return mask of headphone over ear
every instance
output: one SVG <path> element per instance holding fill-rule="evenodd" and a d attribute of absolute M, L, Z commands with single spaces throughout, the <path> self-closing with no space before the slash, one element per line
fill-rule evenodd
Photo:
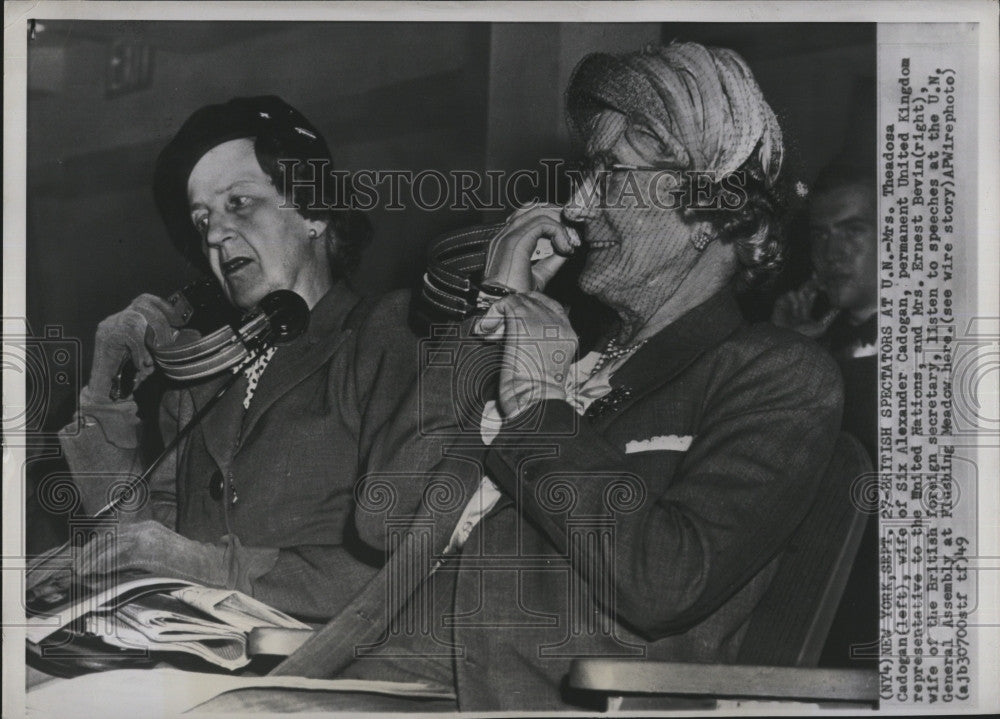
<path fill-rule="evenodd" d="M 510 293 L 507 289 L 484 282 L 483 274 L 486 268 L 491 244 L 504 228 L 504 223 L 494 224 L 461 229 L 444 235 L 434 241 L 429 248 L 427 270 L 423 277 L 419 300 L 415 309 L 419 318 L 430 324 L 460 321 L 470 316 L 483 313 L 496 301 Z"/>

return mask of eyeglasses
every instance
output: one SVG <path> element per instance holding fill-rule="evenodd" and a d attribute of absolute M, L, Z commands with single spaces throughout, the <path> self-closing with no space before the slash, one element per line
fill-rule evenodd
<path fill-rule="evenodd" d="M 606 156 L 597 155 L 580 162 L 567 164 L 566 173 L 575 189 L 590 183 L 593 189 L 587 193 L 593 199 L 600 199 L 614 203 L 618 202 L 629 183 L 629 178 L 634 178 L 636 173 L 657 173 L 656 188 L 646 187 L 646 191 L 666 189 L 659 186 L 660 179 L 665 175 L 674 177 L 676 184 L 680 179 L 680 171 L 674 162 L 664 161 L 646 165 L 642 165 L 618 162 L 609 162 Z M 641 186 L 634 183 L 629 194 L 634 195 L 641 190 Z"/>
<path fill-rule="evenodd" d="M 669 161 L 661 161 L 648 165 L 640 165 L 617 162 L 610 162 L 608 156 L 602 153 L 578 162 L 567 163 L 566 172 L 570 175 L 577 175 L 582 179 L 595 176 L 601 173 L 616 174 L 631 172 L 641 172 L 650 171 L 654 172 L 671 171 L 680 171 L 675 162 Z"/>

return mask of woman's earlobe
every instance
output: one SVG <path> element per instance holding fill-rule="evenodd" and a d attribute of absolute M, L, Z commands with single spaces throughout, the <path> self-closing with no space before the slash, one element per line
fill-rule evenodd
<path fill-rule="evenodd" d="M 320 221 L 314 221 L 309 224 L 308 237 L 314 240 L 326 234 L 327 228 L 327 223 Z"/>

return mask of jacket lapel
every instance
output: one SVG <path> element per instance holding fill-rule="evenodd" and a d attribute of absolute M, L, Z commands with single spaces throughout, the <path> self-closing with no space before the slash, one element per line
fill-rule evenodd
<path fill-rule="evenodd" d="M 325 363 L 349 335 L 342 327 L 348 315 L 361 299 L 355 292 L 341 282 L 328 292 L 312 310 L 308 328 L 302 336 L 288 345 L 279 347 L 262 376 L 242 423 L 242 437 L 249 436 L 259 419 L 275 402 Z"/>
<path fill-rule="evenodd" d="M 201 429 L 206 449 L 223 473 L 227 473 L 238 436 L 241 416 L 243 412 L 242 395 L 246 380 L 240 377 L 227 393 L 203 419 L 201 423 Z M 204 407 L 231 376 L 228 371 L 222 375 L 192 387 L 190 391 L 197 411 Z"/>
<path fill-rule="evenodd" d="M 688 367 L 709 349 L 718 345 L 745 323 L 731 288 L 725 288 L 683 315 L 650 339 L 645 346 L 633 355 L 610 378 L 611 391 L 606 397 L 594 402 L 589 413 L 599 426 L 607 425 L 638 400 L 670 381 Z"/>
<path fill-rule="evenodd" d="M 242 437 L 247 436 L 266 409 L 295 385 L 324 363 L 335 351 L 347 335 L 339 330 L 348 313 L 359 301 L 358 295 L 342 283 L 338 283 L 311 311 L 309 326 L 303 336 L 276 352 L 263 376 L 248 410 L 244 410 L 243 403 L 246 379 L 241 376 L 214 408 L 202 419 L 201 427 L 206 448 L 222 472 L 227 473 Z M 197 410 L 203 407 L 231 376 L 227 373 L 189 388 Z"/>

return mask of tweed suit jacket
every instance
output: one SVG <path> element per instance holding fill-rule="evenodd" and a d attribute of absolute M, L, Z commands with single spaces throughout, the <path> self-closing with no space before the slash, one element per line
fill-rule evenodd
<path fill-rule="evenodd" d="M 434 444 L 432 430 L 451 422 L 445 401 L 436 405 L 429 399 L 449 393 L 424 390 L 420 420 L 422 432 L 389 429 L 378 442 L 373 463 L 389 470 L 384 476 L 411 474 L 396 487 L 399 506 L 419 504 L 412 473 L 415 467 L 434 465 L 428 476 L 457 478 L 467 498 L 485 473 L 501 488 L 504 496 L 473 530 L 460 554 L 444 562 L 431 581 L 454 581 L 454 611 L 434 619 L 436 642 L 453 643 L 456 689 L 460 710 L 474 711 L 567 709 L 578 701 L 562 687 L 571 659 L 578 656 L 631 656 L 694 662 L 734 661 L 749 618 L 768 585 L 784 545 L 810 505 L 838 433 L 843 393 L 836 365 L 813 341 L 769 325 L 745 325 L 729 289 L 697 306 L 654 337 L 613 374 L 609 398 L 583 417 L 564 401 L 544 401 L 526 428 L 504 428 L 489 447 L 462 439 Z M 385 533 L 376 516 L 358 510 L 358 526 L 364 540 L 381 547 Z M 450 511 L 439 511 L 435 546 L 440 552 L 459 513 L 452 501 Z M 426 499 L 416 515 L 431 516 Z"/>
<path fill-rule="evenodd" d="M 350 520 L 354 485 L 374 438 L 413 382 L 416 367 L 415 338 L 405 324 L 409 295 L 394 292 L 370 306 L 361 306 L 359 296 L 340 282 L 312 309 L 308 330 L 293 342 L 279 348 L 261 378 L 248 410 L 243 409 L 246 381 L 243 377 L 151 477 L 149 503 L 135 511 L 120 513 L 122 521 L 153 517 L 190 539 L 211 543 L 227 542 L 250 572 L 245 590 L 273 606 L 306 618 L 324 619 L 334 615 L 375 572 L 382 558 L 358 542 Z M 97 415 L 78 436 L 64 432 L 61 440 L 88 513 L 97 510 L 107 499 L 109 482 L 142 469 L 134 404 L 127 403 L 123 411 L 84 407 L 83 412 Z M 215 392 L 225 377 L 166 392 L 162 403 L 161 430 L 167 442 Z M 211 498 L 208 486 L 221 475 L 230 481 L 238 500 L 234 503 Z M 348 318 L 352 310 L 368 314 L 355 329 Z"/>

